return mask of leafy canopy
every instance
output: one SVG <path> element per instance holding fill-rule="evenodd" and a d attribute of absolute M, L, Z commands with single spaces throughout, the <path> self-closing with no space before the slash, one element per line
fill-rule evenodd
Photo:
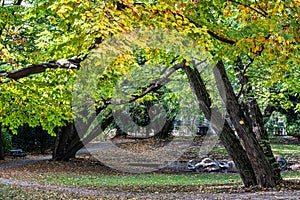
<path fill-rule="evenodd" d="M 237 57 L 241 57 L 245 61 L 252 62 L 245 69 L 244 75 L 248 77 L 259 98 L 269 100 L 279 93 L 273 94 L 270 89 L 276 84 L 280 84 L 285 93 L 298 93 L 300 88 L 299 79 L 299 24 L 300 0 L 276 1 L 261 0 L 263 1 L 246 0 L 232 1 L 227 0 L 189 1 L 178 0 L 146 1 L 122 0 L 118 1 L 58 0 L 60 1 L 44 0 L 40 1 L 34 1 L 28 6 L 0 6 L 0 73 L 18 69 L 32 64 L 65 58 L 77 57 L 83 58 L 102 41 L 119 33 L 131 31 L 141 27 L 161 28 L 175 30 L 194 39 L 209 52 L 213 55 L 215 60 L 224 59 L 228 66 L 234 65 Z M 56 125 L 60 125 L 73 119 L 71 108 L 71 88 L 77 72 L 65 70 L 49 70 L 45 73 L 24 78 L 17 81 L 0 76 L 1 89 L 0 122 L 14 129 L 23 123 L 29 123 L 33 126 L 42 125 L 44 129 L 51 130 Z M 109 98 L 111 90 L 115 85 L 113 80 L 125 73 L 130 72 L 132 61 L 120 58 L 119 60 L 124 67 L 118 69 L 114 66 L 107 66 L 106 71 L 99 80 L 100 93 Z M 228 68 L 228 73 L 237 73 L 232 68 Z M 164 54 L 164 60 L 169 60 L 168 55 Z M 102 98 L 98 98 L 100 105 Z"/>

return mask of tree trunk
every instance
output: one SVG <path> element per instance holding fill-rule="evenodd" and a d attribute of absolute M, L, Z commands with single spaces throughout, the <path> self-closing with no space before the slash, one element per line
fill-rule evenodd
<path fill-rule="evenodd" d="M 161 130 L 152 137 L 163 139 L 164 139 L 170 136 L 172 130 L 174 119 L 175 121 L 175 117 L 171 118 L 173 119 L 167 119 L 162 129 L 163 130 Z"/>
<path fill-rule="evenodd" d="M 2 131 L 2 126 L 0 123 L 0 160 L 5 160 L 4 149 L 4 145 L 3 140 L 2 136 L 3 138 Z"/>
<path fill-rule="evenodd" d="M 113 121 L 113 117 L 114 116 L 110 115 L 102 121 L 101 125 L 97 127 L 93 130 L 86 136 L 81 138 L 80 140 L 78 132 L 76 135 L 79 137 L 74 138 L 74 139 L 70 144 L 67 150 L 67 152 L 65 156 L 67 158 L 70 156 L 76 155 L 77 151 L 84 147 L 84 145 L 88 144 L 90 142 L 95 138 L 110 125 Z"/>
<path fill-rule="evenodd" d="M 67 128 L 67 126 L 65 131 L 62 128 L 61 135 L 58 137 L 63 137 L 57 141 L 63 142 L 56 148 L 58 150 L 63 149 L 63 151 L 59 151 L 54 154 L 53 155 L 53 160 L 60 161 L 67 161 L 71 158 L 75 157 L 77 151 L 84 147 L 84 145 L 88 144 L 90 142 L 95 138 L 101 134 L 101 131 L 106 129 L 112 122 L 113 120 L 113 116 L 111 115 L 106 118 L 103 121 L 99 127 L 97 127 L 86 136 L 79 137 L 78 131 L 76 129 L 73 123 L 71 123 L 72 126 L 72 134 L 68 134 L 68 132 L 71 128 Z M 86 127 L 81 130 L 82 131 L 87 130 L 87 128 Z M 60 146 L 64 146 L 64 148 L 58 148 Z M 64 136 L 62 132 L 66 132 Z M 65 142 L 66 140 L 67 139 L 67 142 Z"/>
<path fill-rule="evenodd" d="M 41 155 L 45 154 L 46 148 L 46 141 L 45 137 L 46 138 L 48 134 L 47 132 L 43 130 L 41 126 L 39 126 L 35 128 L 37 134 L 38 140 L 40 144 L 40 154 L 43 154 Z"/>
<path fill-rule="evenodd" d="M 219 61 L 216 66 L 213 70 L 217 85 L 222 99 L 225 105 L 227 111 L 234 126 L 237 133 L 241 139 L 244 145 L 248 158 L 249 158 L 256 177 L 257 184 L 264 187 L 272 187 L 276 185 L 281 179 L 280 177 L 278 178 L 277 174 L 264 154 L 263 150 L 260 146 L 258 141 L 252 128 L 252 122 L 249 116 L 245 115 L 239 103 L 227 76 L 223 62 Z"/>
<path fill-rule="evenodd" d="M 262 147 L 264 153 L 271 165 L 273 169 L 274 173 L 278 180 L 282 180 L 281 179 L 279 164 L 275 158 L 271 148 L 267 131 L 264 125 L 264 123 L 263 116 L 256 100 L 252 97 L 250 97 L 250 99 L 247 105 L 248 105 L 249 112 L 251 116 L 253 127 L 253 131 L 255 134 L 261 147 Z"/>
<path fill-rule="evenodd" d="M 234 133 L 234 132 L 226 121 L 222 130 L 214 124 L 211 124 L 213 128 L 219 136 L 221 141 L 225 147 L 228 153 L 234 161 L 237 168 L 239 172 L 243 182 L 246 187 L 251 186 L 257 184 L 254 172 L 250 161 L 244 149 L 239 140 Z M 185 70 L 188 77 L 191 88 L 195 96 L 200 108 L 203 112 L 206 118 L 211 121 L 219 121 L 223 120 L 220 112 L 214 111 L 214 117 L 219 119 L 212 120 L 212 111 L 211 104 L 212 106 L 211 100 L 199 72 L 196 68 L 193 69 L 189 67 L 185 67 Z"/>
<path fill-rule="evenodd" d="M 70 157 L 68 158 L 65 157 L 70 140 L 70 139 L 74 133 L 74 124 L 70 122 L 69 122 L 65 125 L 67 126 L 62 127 L 60 132 L 58 134 L 55 143 L 53 153 L 53 158 L 51 159 L 58 161 L 65 161 L 69 160 Z"/>
<path fill-rule="evenodd" d="M 240 95 L 241 94 L 243 94 L 245 100 L 242 104 L 242 109 L 246 115 L 251 117 L 251 122 L 253 131 L 258 141 L 260 146 L 261 146 L 268 161 L 270 162 L 276 177 L 277 176 L 279 180 L 280 178 L 280 170 L 279 165 L 274 156 L 270 145 L 269 140 L 268 134 L 264 125 L 264 121 L 263 116 L 255 97 L 253 93 L 253 88 L 249 82 L 249 78 L 245 73 L 245 68 L 250 66 L 252 64 L 253 60 L 249 61 L 251 62 L 247 64 L 247 66 L 243 64 L 243 61 L 241 57 L 238 57 L 236 63 L 235 71 L 237 72 L 236 76 L 238 79 L 240 84 L 242 84 L 241 91 Z M 244 90 L 243 86 L 247 86 Z"/>

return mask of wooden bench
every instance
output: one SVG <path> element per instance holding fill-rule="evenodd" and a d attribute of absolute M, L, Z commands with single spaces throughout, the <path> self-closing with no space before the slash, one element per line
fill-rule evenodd
<path fill-rule="evenodd" d="M 21 149 L 14 149 L 10 150 L 11 155 L 15 158 L 20 157 L 25 158 L 27 154 Z"/>

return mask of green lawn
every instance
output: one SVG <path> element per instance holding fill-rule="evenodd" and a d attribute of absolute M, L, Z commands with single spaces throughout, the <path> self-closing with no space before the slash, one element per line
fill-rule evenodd
<path fill-rule="evenodd" d="M 274 154 L 275 155 L 283 157 L 287 159 L 290 157 L 294 157 L 299 159 L 300 157 L 300 145 L 286 145 L 280 144 L 271 144 L 272 149 Z"/>
<path fill-rule="evenodd" d="M 271 147 L 275 156 L 279 156 L 285 158 L 285 159 L 289 159 L 290 158 L 299 160 L 300 163 L 300 145 L 281 144 L 271 144 Z M 223 146 L 220 146 L 213 148 L 210 154 L 217 155 L 220 157 L 227 158 L 228 156 L 228 155 L 225 148 Z"/>
<path fill-rule="evenodd" d="M 121 185 L 142 186 L 151 186 L 170 185 L 177 186 L 184 185 L 213 184 L 217 184 L 236 183 L 241 182 L 240 177 L 236 174 L 201 174 L 189 175 L 191 174 L 184 175 L 180 175 L 152 174 L 129 175 L 121 176 L 111 176 L 107 175 L 103 176 L 96 176 L 74 175 L 56 175 L 54 173 L 52 177 L 40 179 L 39 181 L 48 183 L 53 184 L 66 185 L 89 186 L 116 186 Z"/>
<path fill-rule="evenodd" d="M 218 174 L 198 174 L 192 175 L 188 174 L 184 175 L 164 174 L 151 174 L 129 175 L 115 176 L 103 175 L 99 176 L 81 175 L 66 175 L 62 174 L 60 175 L 56 174 L 37 180 L 41 182 L 45 182 L 50 184 L 67 185 L 73 185 L 87 187 L 97 187 L 102 186 L 106 187 L 126 185 L 134 186 L 170 186 L 207 185 L 220 184 L 241 183 L 241 180 L 238 174 Z M 282 173 L 283 178 L 294 178 L 300 179 L 300 171 L 289 171 Z"/>
<path fill-rule="evenodd" d="M 37 180 L 35 180 L 49 184 L 71 186 L 84 188 L 101 189 L 108 189 L 113 191 L 144 192 L 157 192 L 161 193 L 178 192 L 223 192 L 234 191 L 238 192 L 240 188 L 239 186 L 241 181 L 237 174 L 206 174 L 184 175 L 171 175 L 155 174 L 111 176 L 106 175 L 104 176 L 69 175 L 62 175 L 53 174 L 53 176 Z M 58 191 L 54 191 L 36 188 L 29 189 L 25 187 L 15 186 L 0 184 L 0 199 L 6 200 L 13 199 L 68 199 L 97 199 L 98 195 L 85 195 Z M 300 171 L 296 172 L 284 172 L 282 177 L 287 178 L 300 179 Z M 102 195 L 98 197 L 102 200 Z"/>

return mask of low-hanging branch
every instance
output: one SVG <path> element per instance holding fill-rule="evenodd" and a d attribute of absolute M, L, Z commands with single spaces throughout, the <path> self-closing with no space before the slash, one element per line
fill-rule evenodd
<path fill-rule="evenodd" d="M 11 79 L 17 80 L 22 78 L 27 77 L 30 75 L 36 74 L 44 72 L 48 69 L 55 69 L 59 68 L 70 69 L 79 69 L 80 67 L 80 62 L 83 60 L 79 58 L 69 58 L 71 59 L 63 60 L 59 60 L 46 62 L 35 64 L 25 67 L 15 70 L 2 73 L 0 73 L 0 77 L 5 77 Z"/>

